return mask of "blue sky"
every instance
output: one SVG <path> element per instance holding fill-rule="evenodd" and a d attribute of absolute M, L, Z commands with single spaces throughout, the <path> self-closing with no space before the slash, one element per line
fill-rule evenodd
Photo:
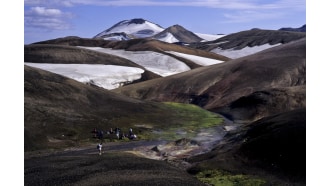
<path fill-rule="evenodd" d="M 175 24 L 179 24 L 191 31 L 199 33 L 218 34 L 228 34 L 240 31 L 254 28 L 269 29 L 278 29 L 282 27 L 299 27 L 306 23 L 306 2 L 299 0 L 197 0 L 182 0 L 176 1 L 154 0 L 52 0 L 24 0 L 24 43 L 27 44 L 34 42 L 68 36 L 76 36 L 90 38 L 115 24 L 120 21 L 135 18 L 143 18 L 149 21 L 156 23 L 165 28 Z"/>

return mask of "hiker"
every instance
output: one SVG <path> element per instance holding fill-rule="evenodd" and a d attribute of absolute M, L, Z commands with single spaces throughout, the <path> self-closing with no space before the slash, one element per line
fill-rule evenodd
<path fill-rule="evenodd" d="M 102 142 L 98 144 L 97 146 L 98 152 L 99 150 L 99 155 L 103 154 L 102 153 Z"/>
<path fill-rule="evenodd" d="M 130 128 L 129 131 L 129 133 L 127 137 L 131 140 L 135 139 L 138 137 L 132 132 L 132 128 Z"/>
<path fill-rule="evenodd" d="M 120 138 L 119 133 L 120 135 L 120 130 L 117 126 L 115 129 L 115 133 L 117 137 L 118 140 Z"/>

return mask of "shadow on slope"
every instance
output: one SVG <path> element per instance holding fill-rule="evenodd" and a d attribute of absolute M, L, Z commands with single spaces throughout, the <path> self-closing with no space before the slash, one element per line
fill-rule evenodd
<path fill-rule="evenodd" d="M 306 179 L 306 109 L 298 109 L 264 118 L 244 126 L 240 129 L 227 134 L 223 143 L 220 144 L 210 152 L 202 155 L 191 158 L 189 162 L 198 164 L 188 171 L 194 173 L 202 172 L 206 170 L 222 170 L 230 172 L 233 174 L 241 174 L 254 175 L 267 180 L 269 185 L 305 185 Z"/>
<path fill-rule="evenodd" d="M 298 86 L 278 88 L 272 88 L 254 92 L 246 96 L 241 97 L 224 107 L 209 109 L 214 112 L 219 113 L 236 122 L 243 123 L 260 119 L 265 116 L 268 116 L 282 112 L 293 110 L 306 107 L 306 85 L 301 85 L 303 86 Z"/>

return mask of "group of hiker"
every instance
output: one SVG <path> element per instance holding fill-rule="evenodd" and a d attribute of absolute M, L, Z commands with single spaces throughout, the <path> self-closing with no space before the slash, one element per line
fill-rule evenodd
<path fill-rule="evenodd" d="M 95 127 L 92 132 L 94 138 L 98 138 L 101 142 L 97 145 L 97 148 L 99 155 L 102 155 L 103 152 L 102 147 L 102 141 L 103 141 L 105 137 L 107 137 L 111 139 L 115 138 L 119 140 L 126 138 L 130 139 L 131 140 L 136 139 L 137 137 L 133 132 L 132 128 L 129 129 L 128 133 L 125 134 L 120 128 L 116 127 L 113 131 L 112 127 L 111 129 L 105 132 L 102 130 L 97 130 Z"/>
<path fill-rule="evenodd" d="M 128 133 L 124 133 L 120 128 L 116 127 L 114 130 L 111 128 L 107 131 L 99 130 L 95 128 L 94 129 L 92 132 L 93 133 L 93 137 L 102 140 L 105 138 L 121 140 L 127 138 L 131 140 L 136 139 L 137 137 L 133 132 L 132 128 L 129 129 Z"/>

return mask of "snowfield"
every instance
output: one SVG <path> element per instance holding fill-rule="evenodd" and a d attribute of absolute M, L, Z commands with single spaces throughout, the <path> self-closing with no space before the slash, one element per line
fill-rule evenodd
<path fill-rule="evenodd" d="M 69 78 L 76 80 L 83 83 L 90 83 L 106 89 L 113 89 L 117 88 L 121 86 L 125 83 L 132 82 L 132 81 L 140 79 L 142 74 L 144 70 L 139 68 L 111 65 L 87 64 L 57 64 L 35 63 L 30 63 L 24 62 L 25 65 L 38 68 L 58 74 L 62 75 Z"/>
<path fill-rule="evenodd" d="M 179 57 L 182 57 L 192 61 L 196 63 L 197 64 L 204 66 L 205 66 L 221 63 L 225 61 L 223 61 L 214 59 L 193 55 L 182 53 L 177 52 L 173 51 L 167 51 L 165 52 L 170 53 Z"/>
<path fill-rule="evenodd" d="M 159 37 L 156 39 L 164 42 L 171 43 L 179 42 L 179 40 L 174 36 L 172 35 L 174 34 L 172 34 L 168 32 L 167 31 L 166 35 L 162 36 L 164 37 Z"/>
<path fill-rule="evenodd" d="M 261 51 L 266 49 L 271 48 L 282 44 L 279 43 L 274 45 L 266 44 L 258 46 L 250 47 L 246 47 L 242 49 L 239 50 L 229 49 L 224 50 L 220 48 L 217 48 L 210 51 L 217 54 L 218 54 L 234 59 L 250 55 Z"/>
<path fill-rule="evenodd" d="M 225 36 L 227 35 L 223 35 L 209 34 L 197 33 L 193 33 L 195 34 L 201 38 L 204 39 L 202 42 L 208 41 L 212 41 L 220 38 Z"/>
<path fill-rule="evenodd" d="M 78 46 L 80 47 L 105 53 L 114 55 L 125 58 L 137 64 L 142 66 L 148 70 L 153 72 L 163 77 L 191 70 L 186 64 L 170 56 L 165 55 L 160 53 L 149 51 L 133 51 L 117 50 L 113 50 L 108 48 L 94 47 L 88 47 Z"/>

